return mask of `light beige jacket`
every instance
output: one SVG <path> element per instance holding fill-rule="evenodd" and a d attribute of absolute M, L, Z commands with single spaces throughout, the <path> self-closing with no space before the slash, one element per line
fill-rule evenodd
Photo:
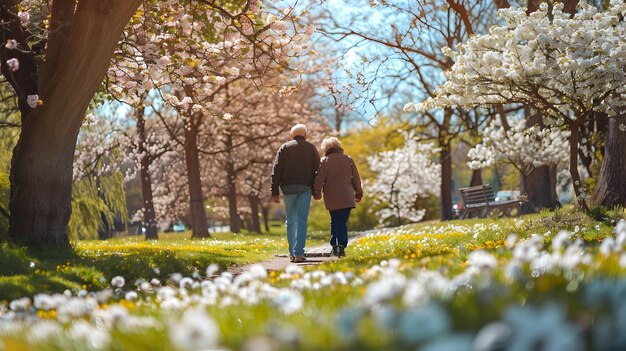
<path fill-rule="evenodd" d="M 351 157 L 343 154 L 343 150 L 338 148 L 333 148 L 328 151 L 326 156 L 322 157 L 317 173 L 314 184 L 313 191 L 314 196 L 319 197 L 323 194 L 324 201 L 326 209 L 330 211 L 335 210 L 355 207 L 355 197 L 361 198 L 363 194 L 360 177 L 356 165 Z"/>

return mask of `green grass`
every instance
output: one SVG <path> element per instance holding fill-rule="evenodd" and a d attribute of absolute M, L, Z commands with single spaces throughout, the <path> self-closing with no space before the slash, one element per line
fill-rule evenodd
<path fill-rule="evenodd" d="M 316 266 L 301 266 L 306 272 L 270 272 L 267 278 L 220 290 L 219 297 L 204 308 L 219 326 L 221 337 L 220 344 L 231 350 L 255 349 L 251 340 L 270 342 L 275 350 L 420 350 L 428 340 L 406 341 L 400 329 L 417 309 L 437 306 L 450 319 L 446 337 L 460 334 L 475 335 L 485 325 L 502 320 L 511 309 L 544 307 L 557 304 L 565 317 L 580 328 L 587 348 L 593 344 L 603 319 L 620 320 L 616 307 L 626 291 L 626 266 L 620 262 L 626 255 L 623 251 L 612 254 L 600 253 L 598 247 L 602 239 L 613 235 L 614 223 L 624 213 L 600 211 L 592 216 L 566 208 L 561 210 L 516 218 L 494 218 L 421 223 L 397 228 L 376 230 L 363 237 L 351 240 L 346 258 Z M 150 350 L 170 346 L 167 329 L 179 324 L 183 311 L 172 311 L 163 305 L 154 289 L 138 290 L 134 285 L 135 279 L 156 277 L 166 282 L 169 273 L 178 272 L 189 275 L 211 263 L 218 263 L 222 268 L 262 260 L 286 249 L 282 226 L 275 226 L 273 232 L 264 235 L 219 233 L 207 240 L 189 240 L 189 233 L 163 234 L 158 242 L 146 242 L 139 237 L 75 243 L 75 249 L 64 251 L 34 251 L 2 245 L 0 291 L 6 299 L 40 292 L 85 289 L 95 292 L 109 286 L 112 275 L 123 275 L 127 284 L 109 300 L 99 305 L 101 314 L 115 305 L 124 306 L 131 315 L 155 318 L 162 327 L 148 327 L 134 332 L 115 328 L 109 331 L 114 343 L 109 349 Z M 549 249 L 553 237 L 562 229 L 572 232 L 572 240 L 583 239 L 589 260 L 572 268 L 554 266 L 539 274 L 533 274 L 529 261 L 519 263 L 520 275 L 507 276 L 505 267 L 514 260 L 506 239 L 513 234 L 520 240 L 536 234 L 542 236 L 544 255 L 566 253 Z M 429 302 L 417 307 L 404 302 L 409 285 L 372 304 L 367 302 L 370 291 L 391 286 L 387 278 L 394 277 L 418 282 L 422 273 L 437 279 L 455 279 L 472 270 L 468 260 L 478 250 L 488 252 L 497 262 L 496 267 L 474 272 L 469 286 L 456 285 L 453 292 L 440 295 L 429 292 Z M 283 290 L 302 295 L 302 304 L 295 313 L 280 312 L 281 300 L 266 293 L 307 283 L 310 288 Z M 28 349 L 35 344 L 27 342 L 31 331 L 24 329 L 22 334 L 0 338 L 7 349 Z M 206 290 L 179 290 L 180 301 L 190 301 L 188 309 L 196 305 L 187 296 L 204 299 Z M 38 317 L 54 320 L 57 311 L 37 310 Z M 327 234 L 322 231 L 312 235 L 312 241 L 326 242 Z M 125 291 L 139 292 L 138 301 L 125 297 Z M 81 344 L 69 334 L 65 338 L 78 350 Z M 59 344 L 42 344 L 40 350 L 56 350 Z M 242 298 L 257 293 L 261 300 L 251 302 Z M 427 325 L 423 322 L 410 328 L 414 331 Z M 342 283 L 338 276 L 346 277 L 347 284 Z M 330 274 L 321 274 L 315 270 L 323 270 Z M 427 290 L 431 283 L 422 283 Z M 573 256 L 583 257 L 578 251 Z"/>
<path fill-rule="evenodd" d="M 191 232 L 175 233 L 159 233 L 159 241 L 145 241 L 142 236 L 130 236 L 102 241 L 79 241 L 72 243 L 73 249 L 44 248 L 33 250 L 4 244 L 0 245 L 0 300 L 8 300 L 43 292 L 61 292 L 66 289 L 77 291 L 81 289 L 97 290 L 110 286 L 111 277 L 121 275 L 131 284 L 140 279 L 150 280 L 154 277 L 166 281 L 171 273 L 179 273 L 189 276 L 195 272 L 203 274 L 208 265 L 217 264 L 223 271 L 234 265 L 241 265 L 268 259 L 286 250 L 286 240 L 284 236 L 284 226 L 272 226 L 270 233 L 252 234 L 245 231 L 239 234 L 227 233 L 212 233 L 212 238 L 201 240 L 191 240 Z M 320 240 L 311 239 L 308 246 L 320 244 Z"/>
<path fill-rule="evenodd" d="M 212 233 L 212 238 L 203 240 L 191 240 L 191 232 L 175 233 L 160 233 L 158 242 L 145 241 L 142 236 L 130 236 L 102 241 L 80 241 L 73 243 L 74 250 L 42 249 L 33 251 L 4 244 L 0 245 L 0 301 L 42 292 L 58 292 L 67 289 L 75 291 L 81 289 L 96 290 L 109 286 L 110 279 L 117 275 L 124 276 L 128 282 L 133 283 L 139 279 L 167 279 L 170 274 L 176 272 L 191 276 L 195 271 L 202 273 L 209 264 L 217 264 L 223 271 L 232 266 L 261 261 L 287 250 L 283 224 L 276 222 L 270 228 L 270 232 L 261 234 L 248 233 L 245 229 L 241 234 L 225 233 Z M 452 271 L 462 268 L 469 252 L 479 249 L 486 249 L 496 252 L 505 245 L 504 240 L 512 233 L 523 239 L 533 234 L 552 233 L 545 238 L 547 244 L 560 229 L 573 231 L 578 227 L 579 236 L 590 245 L 594 245 L 611 233 L 617 215 L 607 216 L 605 211 L 601 221 L 568 208 L 560 210 L 516 218 L 493 218 L 421 223 L 393 230 L 391 242 L 380 238 L 370 243 L 363 239 L 351 242 L 345 259 L 323 265 L 321 269 L 329 271 L 342 270 L 362 271 L 384 259 L 401 258 L 410 266 L 437 267 Z M 310 233 L 307 244 L 308 248 L 324 244 L 328 241 L 328 231 L 315 231 Z M 428 239 L 423 243 L 416 243 L 416 239 Z"/>

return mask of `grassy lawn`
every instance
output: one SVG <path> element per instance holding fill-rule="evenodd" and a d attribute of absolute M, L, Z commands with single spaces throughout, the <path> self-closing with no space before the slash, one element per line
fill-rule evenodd
<path fill-rule="evenodd" d="M 192 240 L 190 231 L 179 233 L 159 233 L 159 241 L 145 241 L 142 236 L 129 236 L 101 241 L 82 241 L 72 242 L 73 250 L 44 249 L 33 251 L 14 247 L 4 244 L 0 245 L 0 300 L 8 300 L 26 296 L 31 296 L 39 292 L 63 292 L 66 288 L 76 292 L 82 289 L 91 290 L 99 290 L 108 286 L 111 278 L 118 275 L 123 276 L 130 282 L 155 278 L 166 280 L 173 273 L 180 273 L 189 277 L 195 272 L 204 272 L 209 264 L 217 264 L 221 270 L 226 270 L 229 266 L 246 264 L 271 258 L 274 254 L 285 253 L 287 248 L 283 225 L 277 224 L 270 227 L 270 233 L 255 234 L 244 231 L 240 234 L 226 233 L 212 233 L 212 238 L 200 240 Z M 314 237 L 308 242 L 308 246 L 319 245 L 322 241 Z"/>
<path fill-rule="evenodd" d="M 224 269 L 230 265 L 261 260 L 285 248 L 282 233 L 268 235 L 220 234 L 209 240 L 191 241 L 183 234 L 163 235 L 159 243 L 146 243 L 138 238 L 78 243 L 69 260 L 62 253 L 39 255 L 5 246 L 2 265 L 11 290 L 22 284 L 31 287 L 23 293 L 41 292 L 42 286 L 75 284 L 74 293 L 15 300 L 0 306 L 0 350 L 60 350 L 65 349 L 140 350 L 196 350 L 200 349 L 257 350 L 612 350 L 626 349 L 626 325 L 623 318 L 626 307 L 626 229 L 623 211 L 592 213 L 596 219 L 569 209 L 516 218 L 486 219 L 427 223 L 371 231 L 351 241 L 346 258 L 318 266 L 289 266 L 282 272 L 268 272 L 258 266 L 234 278 L 227 272 L 212 280 L 202 279 L 206 265 L 214 262 Z M 136 280 L 155 277 L 161 281 L 136 285 Z M 115 274 L 125 277 L 125 284 L 110 280 Z M 325 242 L 325 233 L 318 233 L 315 240 Z M 168 275 L 173 272 L 183 273 L 175 278 Z"/>

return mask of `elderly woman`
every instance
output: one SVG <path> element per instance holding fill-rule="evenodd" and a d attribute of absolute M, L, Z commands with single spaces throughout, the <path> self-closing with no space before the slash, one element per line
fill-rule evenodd
<path fill-rule="evenodd" d="M 321 147 L 325 155 L 321 160 L 313 188 L 313 195 L 316 200 L 321 199 L 323 194 L 325 206 L 330 213 L 331 220 L 330 225 L 331 236 L 330 243 L 333 248 L 332 255 L 340 257 L 345 256 L 345 248 L 348 243 L 348 234 L 347 222 L 351 211 L 361 199 L 363 194 L 360 177 L 356 166 L 352 158 L 344 153 L 339 140 L 334 137 L 323 139 Z"/>

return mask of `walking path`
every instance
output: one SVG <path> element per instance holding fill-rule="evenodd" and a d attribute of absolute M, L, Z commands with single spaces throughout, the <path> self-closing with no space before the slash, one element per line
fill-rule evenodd
<path fill-rule="evenodd" d="M 290 264 L 296 264 L 300 266 L 312 266 L 321 264 L 325 262 L 336 260 L 339 258 L 331 256 L 332 247 L 328 244 L 307 249 L 305 252 L 306 261 L 298 263 L 291 263 L 287 254 L 283 254 L 275 255 L 275 257 L 267 260 L 241 266 L 230 267 L 228 271 L 235 275 L 237 275 L 247 270 L 253 265 L 260 264 L 269 271 L 277 271 L 285 269 Z M 349 233 L 349 240 L 352 241 L 368 233 L 369 231 L 364 232 L 353 232 Z"/>
<path fill-rule="evenodd" d="M 277 271 L 285 269 L 288 264 L 296 264 L 300 266 L 309 266 L 318 265 L 330 261 L 338 259 L 330 256 L 332 248 L 329 244 L 325 245 L 311 248 L 306 250 L 305 254 L 306 260 L 305 262 L 295 263 L 291 263 L 287 254 L 274 255 L 276 256 L 270 259 L 252 264 L 249 264 L 241 266 L 232 267 L 228 270 L 235 275 L 238 275 L 247 270 L 253 265 L 260 264 L 269 271 Z"/>

